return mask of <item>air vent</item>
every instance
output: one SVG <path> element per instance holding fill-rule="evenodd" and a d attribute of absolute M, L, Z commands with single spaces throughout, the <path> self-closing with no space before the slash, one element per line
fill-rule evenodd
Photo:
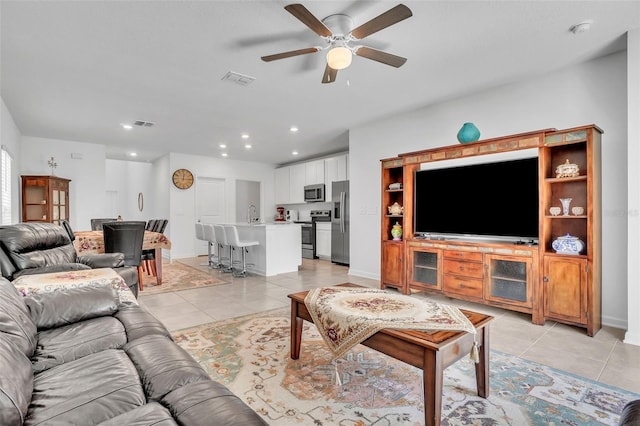
<path fill-rule="evenodd" d="M 156 124 L 153 122 L 137 120 L 133 123 L 135 126 L 146 127 L 152 127 Z"/>
<path fill-rule="evenodd" d="M 246 86 L 250 84 L 255 81 L 255 77 L 250 76 L 231 71 L 229 71 L 223 76 L 222 80 L 226 80 L 237 84 L 242 86 Z"/>

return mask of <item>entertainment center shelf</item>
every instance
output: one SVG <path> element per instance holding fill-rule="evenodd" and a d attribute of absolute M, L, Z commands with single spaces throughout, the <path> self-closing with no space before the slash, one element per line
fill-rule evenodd
<path fill-rule="evenodd" d="M 381 288 L 393 287 L 406 294 L 417 291 L 429 292 L 531 314 L 533 324 L 544 324 L 548 319 L 585 328 L 591 337 L 601 328 L 601 196 L 600 183 L 601 129 L 592 124 L 565 130 L 546 129 L 464 144 L 408 153 L 381 160 Z M 461 197 L 459 209 L 445 199 L 452 194 Z M 456 170 L 469 173 L 467 180 L 451 179 Z M 402 214 L 392 214 L 389 208 L 396 203 L 403 208 Z M 441 235 L 431 229 L 450 228 L 455 230 Z M 398 224 L 402 227 L 401 237 L 395 240 L 390 231 L 397 235 Z M 460 185 L 473 185 L 473 189 L 465 192 Z M 433 214 L 433 209 L 444 209 L 442 215 Z M 455 233 L 469 234 L 472 238 L 461 238 Z M 506 232 L 489 233 L 495 229 Z"/>

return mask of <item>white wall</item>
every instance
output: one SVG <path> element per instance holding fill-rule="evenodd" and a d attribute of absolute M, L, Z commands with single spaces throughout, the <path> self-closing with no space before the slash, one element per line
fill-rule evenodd
<path fill-rule="evenodd" d="M 14 121 L 12 116 L 2 98 L 0 98 L 0 144 L 11 156 L 13 160 L 11 181 L 12 181 L 11 193 L 16 202 L 12 203 L 12 221 L 16 223 L 21 221 L 20 203 L 21 181 L 20 176 L 21 138 L 21 134 Z"/>
<path fill-rule="evenodd" d="M 51 170 L 48 165 L 49 158 L 54 156 L 57 166 L 53 172 L 57 176 L 71 179 L 69 192 L 70 202 L 69 222 L 74 230 L 90 230 L 90 218 L 95 217 L 104 217 L 106 206 L 105 198 L 106 180 L 105 149 L 104 145 L 22 136 L 21 173 L 25 175 L 51 175 Z M 71 158 L 71 153 L 82 156 L 81 160 Z"/>
<path fill-rule="evenodd" d="M 640 288 L 640 269 L 637 264 L 640 259 L 640 184 L 640 173 L 638 165 L 640 164 L 640 28 L 629 32 L 627 36 L 628 53 L 627 58 L 627 75 L 628 97 L 627 101 L 628 133 L 629 137 L 627 162 L 628 166 L 628 236 L 627 268 L 628 272 L 628 298 L 627 302 L 628 318 L 627 332 L 624 341 L 631 344 L 640 345 Z"/>
<path fill-rule="evenodd" d="M 259 163 L 172 153 L 169 156 L 169 169 L 163 168 L 163 175 L 157 177 L 159 182 L 165 180 L 168 189 L 169 197 L 168 204 L 170 229 L 168 235 L 172 243 L 170 254 L 171 258 L 179 258 L 195 256 L 195 231 L 194 226 L 196 214 L 196 202 L 195 198 L 197 181 L 197 177 L 221 178 L 226 179 L 226 221 L 235 222 L 236 202 L 236 179 L 260 182 L 261 186 L 261 209 L 258 213 L 261 218 L 272 217 L 275 211 L 274 198 L 274 167 L 270 165 Z M 196 184 L 189 189 L 183 190 L 177 188 L 171 184 L 171 174 L 178 168 L 188 168 L 196 178 Z"/>
<path fill-rule="evenodd" d="M 153 215 L 153 195 L 150 190 L 154 183 L 150 178 L 153 165 L 149 163 L 106 159 L 106 191 L 116 191 L 118 196 L 119 211 L 115 212 L 115 216 L 120 215 L 125 220 L 145 220 L 161 218 Z M 143 209 L 141 212 L 138 207 L 138 194 L 143 193 Z"/>
<path fill-rule="evenodd" d="M 560 129 L 595 123 L 604 130 L 602 167 L 603 201 L 603 323 L 624 329 L 627 324 L 627 162 L 627 120 L 626 53 L 622 52 L 520 83 L 507 85 L 448 102 L 432 106 L 352 129 L 350 133 L 351 223 L 351 258 L 350 273 L 379 279 L 380 257 L 379 230 L 380 222 L 380 159 L 392 157 L 400 153 L 457 144 L 456 135 L 463 122 L 474 122 L 481 132 L 481 139 L 495 137 L 553 127 Z"/>

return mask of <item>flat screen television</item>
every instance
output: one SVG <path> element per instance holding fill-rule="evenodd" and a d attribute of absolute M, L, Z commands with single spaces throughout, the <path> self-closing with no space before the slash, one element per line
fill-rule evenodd
<path fill-rule="evenodd" d="M 415 172 L 414 211 L 414 230 L 416 235 L 432 238 L 453 238 L 458 237 L 507 240 L 529 242 L 538 240 L 538 204 L 539 200 L 538 181 L 538 157 L 434 169 L 420 170 Z"/>

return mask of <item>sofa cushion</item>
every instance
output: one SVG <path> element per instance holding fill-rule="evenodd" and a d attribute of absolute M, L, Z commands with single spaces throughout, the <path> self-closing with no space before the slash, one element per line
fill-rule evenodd
<path fill-rule="evenodd" d="M 17 347 L 29 358 L 33 355 L 36 345 L 36 326 L 31 317 L 27 306 L 24 301 L 22 296 L 14 286 L 9 281 L 4 278 L 0 278 L 0 335 L 4 335 L 7 339 Z"/>
<path fill-rule="evenodd" d="M 156 402 L 149 402 L 149 403 L 99 424 L 101 426 L 120 426 L 124 425 L 131 426 L 172 426 L 177 424 L 168 410 L 160 404 Z"/>
<path fill-rule="evenodd" d="M 110 316 L 117 312 L 119 300 L 117 292 L 109 285 L 61 289 L 57 291 L 38 293 L 24 298 L 38 330 L 54 328 L 102 316 Z"/>
<path fill-rule="evenodd" d="M 94 425 L 112 418 L 145 404 L 145 396 L 136 369 L 122 350 L 109 349 L 69 362 L 57 366 L 35 375 L 32 398 L 24 425 L 50 424 L 81 425 L 85 426 Z"/>
<path fill-rule="evenodd" d="M 119 311 L 113 316 L 117 319 L 124 325 L 127 336 L 127 340 L 130 341 L 149 335 L 162 335 L 170 339 L 173 339 L 170 333 L 166 328 L 158 319 L 139 305 L 121 305 Z"/>
<path fill-rule="evenodd" d="M 30 362 L 26 355 L 4 335 L 0 335 L 0 379 L 0 425 L 21 425 L 24 420 L 31 399 L 33 386 L 33 373 Z"/>
<path fill-rule="evenodd" d="M 122 348 L 127 342 L 125 330 L 121 322 L 112 317 L 101 317 L 49 330 L 45 330 L 38 333 L 38 344 L 35 352 L 31 359 L 34 371 L 40 372 L 60 364 L 78 359 L 88 355 L 108 349 Z"/>
<path fill-rule="evenodd" d="M 210 381 L 209 376 L 195 360 L 182 348 L 166 337 L 158 335 L 152 335 L 139 338 L 127 344 L 123 348 L 135 365 L 143 384 L 148 399 L 152 401 L 158 401 L 166 394 L 186 384 L 201 381 Z"/>
<path fill-rule="evenodd" d="M 166 395 L 161 402 L 168 407 L 172 414 L 181 425 L 190 425 L 203 424 L 233 426 L 249 426 L 253 425 L 268 426 L 268 423 L 259 416 L 247 405 L 222 384 L 212 381 L 207 381 L 185 385 Z"/>

